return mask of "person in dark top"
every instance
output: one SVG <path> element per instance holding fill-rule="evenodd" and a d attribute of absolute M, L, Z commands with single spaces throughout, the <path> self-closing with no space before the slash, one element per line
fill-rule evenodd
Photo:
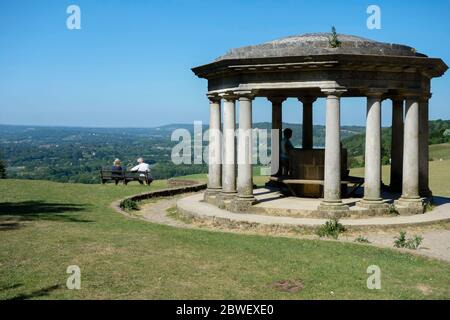
<path fill-rule="evenodd" d="M 115 159 L 114 162 L 113 166 L 111 168 L 111 174 L 112 178 L 116 177 L 120 178 L 121 177 L 123 172 L 123 168 L 121 166 L 121 162 L 119 159 Z M 119 181 L 119 179 L 113 179 L 115 180 L 115 184 L 117 185 Z"/>
<path fill-rule="evenodd" d="M 284 135 L 281 141 L 281 156 L 280 154 L 281 161 L 282 175 L 289 176 L 291 172 L 290 167 L 289 155 L 290 151 L 294 149 L 294 148 L 290 140 L 292 136 L 292 129 L 288 128 L 285 128 L 283 132 Z"/>

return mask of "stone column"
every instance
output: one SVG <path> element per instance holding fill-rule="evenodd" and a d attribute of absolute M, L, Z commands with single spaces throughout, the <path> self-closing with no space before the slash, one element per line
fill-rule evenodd
<path fill-rule="evenodd" d="M 326 126 L 325 149 L 324 187 L 324 198 L 319 206 L 319 210 L 332 211 L 348 210 L 348 206 L 344 205 L 341 200 L 341 159 L 340 136 L 340 95 L 345 92 L 345 90 L 339 89 L 324 89 L 323 92 L 327 95 L 326 108 Z"/>
<path fill-rule="evenodd" d="M 224 119 L 223 124 L 223 170 L 222 193 L 222 198 L 227 199 L 234 197 L 236 193 L 236 166 L 235 143 L 235 123 L 236 119 L 235 114 L 235 103 L 236 97 L 231 95 L 223 95 L 224 101 L 223 107 L 224 109 L 223 115 Z"/>
<path fill-rule="evenodd" d="M 367 93 L 367 105 L 366 126 L 365 149 L 364 199 L 357 204 L 361 206 L 374 209 L 386 206 L 381 197 L 381 102 L 384 91 L 378 90 L 372 90 Z"/>
<path fill-rule="evenodd" d="M 406 100 L 404 127 L 404 140 L 403 163 L 402 197 L 394 203 L 401 207 L 407 207 L 409 213 L 414 213 L 423 212 L 423 206 L 422 201 L 419 195 L 419 96 L 409 96 Z"/>
<path fill-rule="evenodd" d="M 222 185 L 222 150 L 221 141 L 222 137 L 221 132 L 221 99 L 216 96 L 209 96 L 210 104 L 210 114 L 209 137 L 209 150 L 208 158 L 209 156 L 208 167 L 208 187 L 205 195 L 205 199 L 209 196 L 214 196 L 221 191 Z"/>
<path fill-rule="evenodd" d="M 313 103 L 316 99 L 315 97 L 306 96 L 297 98 L 302 102 L 303 106 L 303 113 L 302 134 L 302 145 L 303 149 L 313 149 Z"/>
<path fill-rule="evenodd" d="M 428 198 L 432 196 L 432 192 L 429 188 L 429 115 L 429 98 L 431 97 L 431 93 L 420 97 L 419 112 L 419 192 L 420 196 Z"/>
<path fill-rule="evenodd" d="M 390 189 L 395 192 L 401 192 L 402 184 L 402 174 L 403 152 L 403 130 L 404 100 L 399 97 L 394 97 L 396 98 L 392 98 L 392 113 L 391 156 L 391 161 L 390 184 Z"/>
<path fill-rule="evenodd" d="M 280 174 L 280 170 L 281 166 L 280 163 L 280 147 L 282 135 L 282 103 L 287 99 L 284 97 L 269 97 L 268 99 L 272 104 L 272 120 L 271 143 L 271 175 L 276 176 Z"/>
<path fill-rule="evenodd" d="M 238 193 L 235 202 L 234 211 L 244 211 L 256 201 L 255 197 L 253 195 L 253 186 L 252 163 L 253 152 L 252 147 L 252 101 L 253 97 L 248 95 L 241 95 L 239 98 L 239 119 L 238 142 L 238 170 L 237 189 Z"/>

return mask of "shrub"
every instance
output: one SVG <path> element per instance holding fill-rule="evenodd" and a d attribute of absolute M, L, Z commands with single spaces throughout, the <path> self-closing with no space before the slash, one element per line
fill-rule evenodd
<path fill-rule="evenodd" d="M 400 248 L 404 248 L 416 250 L 421 244 L 423 240 L 422 236 L 415 235 L 411 238 L 407 239 L 406 237 L 406 233 L 405 231 L 401 231 L 398 237 L 396 237 L 394 243 L 394 247 Z"/>
<path fill-rule="evenodd" d="M 354 240 L 355 242 L 364 243 L 371 243 L 368 239 L 360 235 L 361 236 L 359 236 Z"/>
<path fill-rule="evenodd" d="M 337 218 L 332 218 L 323 225 L 317 229 L 317 235 L 320 237 L 331 237 L 335 239 L 337 239 L 338 238 L 340 233 L 344 232 L 346 230 L 344 226 L 341 224 Z"/>
<path fill-rule="evenodd" d="M 435 207 L 435 205 L 431 202 L 426 202 L 426 204 L 424 206 L 425 212 L 429 212 L 433 210 Z"/>
<path fill-rule="evenodd" d="M 332 48 L 337 48 L 341 46 L 341 42 L 338 38 L 337 31 L 336 33 L 336 29 L 333 25 L 331 32 L 331 36 L 328 38 L 329 44 Z"/>
<path fill-rule="evenodd" d="M 135 210 L 139 210 L 139 206 L 137 202 L 131 199 L 125 199 L 120 205 L 120 206 L 123 210 L 130 211 Z"/>
<path fill-rule="evenodd" d="M 399 213 L 394 204 L 389 204 L 387 209 L 387 213 L 391 215 L 399 215 Z"/>

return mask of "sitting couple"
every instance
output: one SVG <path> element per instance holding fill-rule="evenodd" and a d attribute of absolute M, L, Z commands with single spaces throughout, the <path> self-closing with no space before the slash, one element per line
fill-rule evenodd
<path fill-rule="evenodd" d="M 140 184 L 144 184 L 144 180 L 149 186 L 153 179 L 150 173 L 151 172 L 149 164 L 145 163 L 143 158 L 141 157 L 137 159 L 138 165 L 137 165 L 128 171 L 141 173 L 143 174 L 140 174 L 141 179 L 138 180 Z M 121 161 L 119 159 L 115 159 L 114 162 L 113 166 L 111 167 L 112 173 L 112 175 L 121 175 L 124 170 L 121 165 Z M 146 178 L 146 174 L 144 173 L 148 173 L 148 181 Z M 116 184 L 118 183 L 118 180 L 115 180 Z"/>

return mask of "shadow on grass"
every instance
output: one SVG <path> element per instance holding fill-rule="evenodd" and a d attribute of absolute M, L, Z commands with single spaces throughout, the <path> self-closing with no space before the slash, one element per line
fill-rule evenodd
<path fill-rule="evenodd" d="M 21 227 L 20 222 L 40 220 L 44 220 L 68 222 L 93 222 L 90 220 L 83 219 L 74 215 L 73 213 L 85 210 L 88 206 L 79 204 L 61 203 L 53 203 L 41 201 L 26 201 L 24 202 L 8 202 L 0 203 L 0 231 L 14 230 Z"/>
<path fill-rule="evenodd" d="M 42 297 L 47 296 L 53 291 L 58 289 L 62 287 L 59 285 L 54 285 L 38 290 L 37 290 L 27 294 L 20 294 L 12 298 L 8 299 L 9 300 L 24 300 L 29 299 Z"/>
<path fill-rule="evenodd" d="M 17 283 L 15 284 L 8 285 L 2 286 L 0 287 L 0 291 L 10 290 L 15 289 L 24 285 L 21 283 Z"/>

